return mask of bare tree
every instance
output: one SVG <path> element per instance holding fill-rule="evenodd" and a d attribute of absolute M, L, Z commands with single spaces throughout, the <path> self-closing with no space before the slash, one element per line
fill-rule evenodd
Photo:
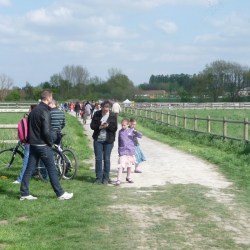
<path fill-rule="evenodd" d="M 73 87 L 80 84 L 86 84 L 87 82 L 88 76 L 89 78 L 89 73 L 87 69 L 82 67 L 83 66 L 77 65 L 78 66 L 72 65 L 68 65 L 64 67 L 61 74 L 62 79 L 67 81 L 71 83 Z"/>
<path fill-rule="evenodd" d="M 110 79 L 119 75 L 122 75 L 122 71 L 120 69 L 114 68 L 110 68 L 108 71 L 109 79 Z"/>
<path fill-rule="evenodd" d="M 1 74 L 0 77 L 0 100 L 3 101 L 8 94 L 8 93 L 11 88 L 13 84 L 13 80 L 8 76 L 4 74 Z"/>

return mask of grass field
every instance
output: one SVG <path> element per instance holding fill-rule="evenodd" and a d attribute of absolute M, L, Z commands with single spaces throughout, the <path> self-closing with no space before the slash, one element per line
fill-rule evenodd
<path fill-rule="evenodd" d="M 248 191 L 247 177 L 243 178 L 249 171 L 247 162 L 245 172 L 241 172 L 230 162 L 232 168 L 228 169 L 227 175 L 235 182 L 238 188 L 229 192 L 237 193 L 237 205 L 233 210 L 227 205 L 207 196 L 209 189 L 196 185 L 178 185 L 170 184 L 160 187 L 131 189 L 118 188 L 113 186 L 93 185 L 94 174 L 85 160 L 89 159 L 94 155 L 80 123 L 73 117 L 67 115 L 67 144 L 74 148 L 80 161 L 80 167 L 77 179 L 70 181 L 60 181 L 65 191 L 74 191 L 74 199 L 67 201 L 58 201 L 50 185 L 36 180 L 31 180 L 30 188 L 31 194 L 39 196 L 37 201 L 19 201 L 19 186 L 12 185 L 13 177 L 6 179 L 0 179 L 0 249 L 76 249 L 97 250 L 102 249 L 107 250 L 112 249 L 116 250 L 125 249 L 200 249 L 225 249 L 230 250 L 250 248 L 245 228 L 241 228 L 237 215 L 241 215 L 244 220 L 244 212 L 249 212 L 249 200 L 245 199 L 245 195 Z M 197 136 L 191 136 L 175 131 L 171 128 L 164 134 L 159 125 L 140 121 L 138 128 L 145 134 L 157 140 L 171 144 L 183 150 L 191 150 L 196 154 L 215 162 L 218 157 L 218 165 L 228 165 L 229 161 L 238 161 L 239 154 L 243 147 L 234 151 L 234 145 L 228 145 L 226 151 L 225 144 L 213 142 Z M 245 160 L 249 160 L 247 152 Z M 227 151 L 229 156 L 225 158 Z M 243 182 L 239 186 L 239 180 Z M 189 142 L 190 137 L 194 140 Z"/>

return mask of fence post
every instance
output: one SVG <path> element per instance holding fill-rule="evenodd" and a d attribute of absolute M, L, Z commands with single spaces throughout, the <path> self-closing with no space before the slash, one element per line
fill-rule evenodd
<path fill-rule="evenodd" d="M 164 122 L 164 118 L 163 111 L 161 111 L 161 122 L 163 123 Z"/>
<path fill-rule="evenodd" d="M 209 114 L 207 117 L 207 132 L 210 133 L 211 131 L 211 122 Z"/>
<path fill-rule="evenodd" d="M 170 112 L 168 112 L 167 115 L 167 123 L 169 127 L 170 125 Z"/>
<path fill-rule="evenodd" d="M 244 121 L 244 140 L 247 141 L 248 141 L 248 118 L 245 118 Z"/>
<path fill-rule="evenodd" d="M 145 116 L 147 119 L 147 109 L 145 109 Z"/>
<path fill-rule="evenodd" d="M 186 129 L 186 122 L 187 118 L 186 113 L 183 118 L 183 128 Z"/>
<path fill-rule="evenodd" d="M 177 113 L 175 113 L 175 116 L 174 123 L 176 127 L 178 122 L 177 117 Z"/>
<path fill-rule="evenodd" d="M 224 141 L 226 141 L 227 133 L 227 124 L 226 117 L 223 117 L 223 137 Z"/>
<path fill-rule="evenodd" d="M 197 129 L 197 115 L 194 115 L 194 131 L 198 130 Z"/>

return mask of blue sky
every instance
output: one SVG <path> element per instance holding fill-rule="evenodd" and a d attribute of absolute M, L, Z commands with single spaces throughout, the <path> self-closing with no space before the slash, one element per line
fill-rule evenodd
<path fill-rule="evenodd" d="M 203 70 L 205 65 L 217 60 L 223 60 L 239 63 L 244 66 L 250 66 L 250 0 L 107 0 L 19 0 L 0 0 L 0 74 L 4 74 L 13 79 L 15 86 L 24 86 L 26 82 L 36 85 L 42 82 L 49 81 L 51 76 L 61 72 L 65 65 L 81 65 L 89 71 L 91 77 L 98 76 L 104 80 L 108 79 L 108 70 L 112 68 L 119 69 L 125 74 L 137 85 L 148 81 L 151 74 L 196 74 Z"/>

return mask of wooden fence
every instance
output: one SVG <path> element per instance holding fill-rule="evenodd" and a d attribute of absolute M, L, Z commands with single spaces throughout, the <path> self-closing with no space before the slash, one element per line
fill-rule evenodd
<path fill-rule="evenodd" d="M 199 103 L 163 103 L 146 102 L 142 103 L 136 103 L 130 104 L 132 106 L 136 108 L 145 108 L 162 109 L 160 108 L 169 109 L 250 109 L 250 102 L 225 102 Z M 128 105 L 128 104 L 123 104 L 125 105 L 123 106 Z"/>
<path fill-rule="evenodd" d="M 223 140 L 230 139 L 234 140 L 241 141 L 249 142 L 249 123 L 247 117 L 242 121 L 231 120 L 227 120 L 225 116 L 223 119 L 211 119 L 209 115 L 207 118 L 200 118 L 195 115 L 194 117 L 181 116 L 177 114 L 170 114 L 170 112 L 165 112 L 157 110 L 151 109 L 141 109 L 137 108 L 125 107 L 124 112 L 134 116 L 135 117 L 139 117 L 154 121 L 158 123 L 168 125 L 166 126 L 171 126 L 201 133 L 205 133 L 223 138 Z M 229 127 L 233 124 L 237 125 L 237 129 L 234 132 L 232 136 L 228 134 Z M 217 127 L 218 132 L 220 129 L 220 133 L 212 133 L 212 127 Z M 189 127 L 186 125 L 189 121 Z M 198 125 L 202 122 L 202 126 Z M 219 124 L 219 128 L 216 124 L 215 123 Z M 231 127 L 230 130 L 234 130 Z"/>

